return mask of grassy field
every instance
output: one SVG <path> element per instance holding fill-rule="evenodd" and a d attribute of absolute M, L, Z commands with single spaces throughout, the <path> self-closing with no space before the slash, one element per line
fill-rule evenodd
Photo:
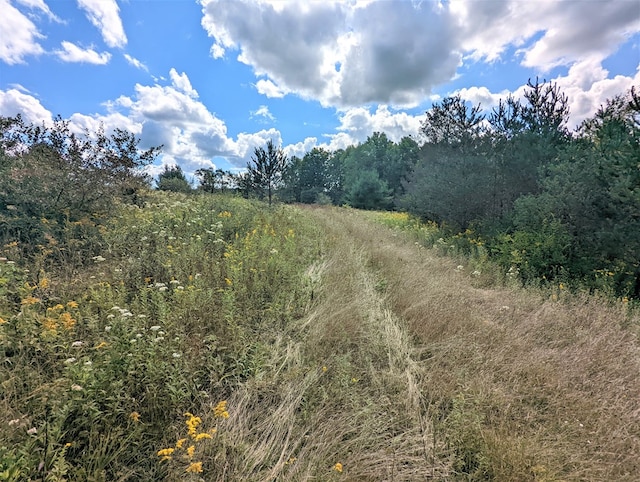
<path fill-rule="evenodd" d="M 515 278 L 498 274 L 481 255 L 471 262 L 442 256 L 437 247 L 435 226 L 420 225 L 401 214 L 370 213 L 334 208 L 279 206 L 269 209 L 263 204 L 224 196 L 190 197 L 154 193 L 144 208 L 122 206 L 119 215 L 103 226 L 74 226 L 100 233 L 93 239 L 100 254 L 78 263 L 52 262 L 73 257 L 52 240 L 26 268 L 20 265 L 20 245 L 2 246 L 0 269 L 0 480 L 93 481 L 144 480 L 266 481 L 322 481 L 493 480 L 570 481 L 632 480 L 640 470 L 640 356 L 637 339 L 640 320 L 628 304 L 568 293 L 563 287 L 548 291 L 522 289 Z"/>

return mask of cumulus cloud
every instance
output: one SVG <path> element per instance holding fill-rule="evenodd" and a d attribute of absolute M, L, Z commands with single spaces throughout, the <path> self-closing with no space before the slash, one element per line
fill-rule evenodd
<path fill-rule="evenodd" d="M 16 86 L 5 91 L 0 90 L 0 116 L 10 117 L 14 117 L 18 114 L 21 114 L 24 120 L 29 123 L 40 123 L 44 122 L 48 124 L 52 123 L 52 114 L 40 102 L 40 101 L 25 89 L 20 86 Z"/>
<path fill-rule="evenodd" d="M 511 0 L 484 2 L 472 0 L 451 0 L 447 2 L 327 1 L 322 2 L 263 0 L 240 0 L 233 2 L 218 0 L 200 0 L 203 10 L 202 25 L 213 40 L 212 57 L 219 58 L 237 51 L 237 60 L 253 67 L 257 80 L 255 86 L 258 92 L 269 97 L 282 97 L 289 94 L 319 101 L 322 105 L 343 108 L 379 103 L 397 106 L 414 106 L 429 98 L 434 88 L 454 79 L 462 62 L 501 61 L 505 55 L 515 55 L 522 66 L 545 72 L 557 65 L 571 66 L 587 57 L 602 60 L 616 50 L 618 46 L 640 30 L 637 2 L 560 2 L 553 0 L 530 2 Z"/>
<path fill-rule="evenodd" d="M 0 0 L 0 11 L 2 11 L 0 18 L 0 30 L 2 33 L 0 36 L 0 60 L 10 65 L 24 63 L 25 57 L 33 55 L 41 55 L 44 51 L 39 41 L 44 38 L 34 23 L 25 15 L 16 8 L 7 0 Z"/>
<path fill-rule="evenodd" d="M 409 136 L 416 138 L 420 135 L 420 125 L 425 115 L 413 115 L 400 111 L 393 112 L 387 105 L 379 105 L 373 113 L 369 108 L 359 107 L 343 110 L 339 116 L 340 124 L 337 128 L 338 133 L 326 136 L 331 140 L 326 147 L 331 150 L 340 149 L 363 142 L 375 132 L 384 132 L 391 141 L 398 142 L 404 137 Z"/>
<path fill-rule="evenodd" d="M 83 9 L 88 19 L 95 27 L 99 29 L 106 44 L 110 47 L 115 47 L 119 48 L 124 47 L 127 43 L 127 38 L 122 23 L 119 12 L 119 7 L 115 0 L 77 0 L 79 7 Z"/>
<path fill-rule="evenodd" d="M 88 63 L 98 65 L 104 65 L 108 63 L 111 57 L 109 52 L 98 53 L 93 48 L 83 49 L 72 43 L 64 40 L 61 44 L 63 49 L 55 52 L 58 57 L 64 62 L 81 63 Z"/>
<path fill-rule="evenodd" d="M 455 19 L 461 46 L 475 60 L 484 59 L 488 61 L 498 61 L 509 47 L 515 47 L 524 66 L 540 69 L 546 71 L 557 65 L 568 65 L 586 56 L 596 56 L 601 60 L 613 52 L 617 47 L 640 29 L 640 19 L 637 2 L 632 1 L 600 2 L 561 2 L 554 0 L 541 0 L 533 2 L 523 2 L 519 0 L 506 0 L 498 2 L 480 2 L 472 0 L 452 0 L 449 5 Z"/>
<path fill-rule="evenodd" d="M 397 104 L 415 104 L 430 92 L 432 85 L 448 80 L 454 73 L 461 58 L 453 43 L 455 37 L 443 25 L 448 25 L 447 12 L 430 3 L 417 8 L 415 2 L 305 2 L 251 1 L 223 2 L 216 0 L 202 0 L 204 15 L 202 21 L 203 27 L 214 40 L 213 57 L 220 57 L 230 50 L 239 51 L 238 60 L 253 67 L 260 80 L 255 84 L 259 92 L 271 97 L 279 97 L 292 92 L 306 99 L 318 99 L 323 105 L 350 106 L 371 102 L 387 102 Z"/>

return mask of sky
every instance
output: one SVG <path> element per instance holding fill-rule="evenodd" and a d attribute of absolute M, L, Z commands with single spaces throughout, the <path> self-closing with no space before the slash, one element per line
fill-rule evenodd
<path fill-rule="evenodd" d="M 510 94 L 520 98 L 528 79 L 538 78 L 556 82 L 569 99 L 572 128 L 593 114 L 605 100 L 640 85 L 640 0 L 290 0 L 0 0 L 0 116 L 22 115 L 30 123 L 48 123 L 57 115 L 69 120 L 72 131 L 124 128 L 138 136 L 141 147 L 165 146 L 150 173 L 157 174 L 166 165 L 178 165 L 189 175 L 204 167 L 238 171 L 246 166 L 254 151 L 272 138 L 290 156 L 302 156 L 316 146 L 334 150 L 364 141 L 374 132 L 383 132 L 394 141 L 419 134 L 421 121 L 431 104 L 455 94 L 488 110 Z"/>

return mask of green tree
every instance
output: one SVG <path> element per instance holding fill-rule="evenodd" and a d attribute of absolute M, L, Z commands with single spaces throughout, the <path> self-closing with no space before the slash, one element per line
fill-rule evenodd
<path fill-rule="evenodd" d="M 273 193 L 280 183 L 287 164 L 287 158 L 282 148 L 276 147 L 272 140 L 268 140 L 266 148 L 260 147 L 256 147 L 251 160 L 248 165 L 247 171 L 252 187 L 263 198 L 265 191 L 271 207 Z"/>
<path fill-rule="evenodd" d="M 188 193 L 192 192 L 192 188 L 180 166 L 179 165 L 171 166 L 165 165 L 164 170 L 158 175 L 157 188 L 158 190 L 165 191 Z"/>
<path fill-rule="evenodd" d="M 361 173 L 357 178 L 348 188 L 346 199 L 349 204 L 355 208 L 373 210 L 384 210 L 392 208 L 392 192 L 385 181 L 381 179 L 375 171 L 371 170 L 367 170 Z"/>

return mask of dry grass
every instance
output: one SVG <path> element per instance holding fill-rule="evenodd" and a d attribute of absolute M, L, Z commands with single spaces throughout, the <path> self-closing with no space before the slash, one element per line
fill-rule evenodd
<path fill-rule="evenodd" d="M 601 300 L 560 293 L 560 301 L 548 300 L 543 293 L 512 288 L 479 289 L 473 277 L 456 268 L 457 263 L 420 247 L 391 230 L 376 225 L 356 211 L 312 207 L 307 214 L 324 230 L 327 241 L 322 261 L 308 269 L 307 283 L 314 296 L 308 315 L 276 334 L 269 367 L 228 398 L 231 416 L 220 429 L 221 443 L 211 454 L 214 471 L 207 480 L 295 481 L 319 480 L 379 481 L 442 480 L 554 481 L 631 481 L 640 470 L 640 360 L 636 336 L 622 325 L 638 326 L 624 306 L 612 306 Z M 342 474 L 333 469 L 337 462 L 343 464 Z"/>
<path fill-rule="evenodd" d="M 408 324 L 421 352 L 423 375 L 420 387 L 432 406 L 439 408 L 440 427 L 456 454 L 458 470 L 465 469 L 471 479 L 520 480 L 635 480 L 640 470 L 640 355 L 637 337 L 622 325 L 638 325 L 622 304 L 614 306 L 597 298 L 560 293 L 560 301 L 554 301 L 540 292 L 504 288 L 474 289 L 472 277 L 457 269 L 456 263 L 406 242 L 395 242 L 384 229 L 372 234 L 364 227 L 353 236 L 367 240 L 371 256 L 388 278 L 388 290 L 392 308 Z"/>

